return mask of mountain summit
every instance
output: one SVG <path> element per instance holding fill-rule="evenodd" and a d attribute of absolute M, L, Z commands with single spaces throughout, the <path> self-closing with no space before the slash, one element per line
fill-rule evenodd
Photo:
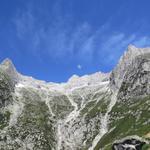
<path fill-rule="evenodd" d="M 150 148 L 150 88 L 150 48 L 137 48 L 134 46 L 130 45 L 127 50 L 121 58 L 117 66 L 109 73 L 104 73 L 98 72 L 94 74 L 80 77 L 76 75 L 72 77 L 65 83 L 49 83 L 19 74 L 10 60 L 6 59 L 0 66 L 0 149 L 3 150 L 82 150 L 147 150 Z"/>
<path fill-rule="evenodd" d="M 0 68 L 5 72 L 7 73 L 5 74 L 8 74 L 11 79 L 15 82 L 17 82 L 19 77 L 19 74 L 18 74 L 16 69 L 14 65 L 10 59 L 8 58 L 7 58 L 0 64 Z"/>

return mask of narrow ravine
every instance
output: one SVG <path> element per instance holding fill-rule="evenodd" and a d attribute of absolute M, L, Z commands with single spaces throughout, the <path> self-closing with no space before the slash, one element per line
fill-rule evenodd
<path fill-rule="evenodd" d="M 101 126 L 99 134 L 97 135 L 93 141 L 92 146 L 88 149 L 90 150 L 94 150 L 94 149 L 102 137 L 108 132 L 108 128 L 109 114 L 111 111 L 113 107 L 116 103 L 117 99 L 117 92 L 113 93 L 113 94 L 110 101 L 107 111 L 103 117 L 102 116 L 101 122 Z"/>
<path fill-rule="evenodd" d="M 71 104 L 74 108 L 74 110 L 70 112 L 70 114 L 66 116 L 66 118 L 61 120 L 61 119 L 58 121 L 57 126 L 58 130 L 57 128 L 57 140 L 58 138 L 57 146 L 57 150 L 61 150 L 62 148 L 62 143 L 63 139 L 66 139 L 64 138 L 65 134 L 64 135 L 63 130 L 66 124 L 77 117 L 79 113 L 78 111 L 78 107 L 77 103 L 73 102 L 75 101 L 70 97 L 71 92 L 67 92 L 66 95 Z"/>
<path fill-rule="evenodd" d="M 82 99 L 82 103 L 81 108 L 78 108 L 78 105 L 71 96 L 73 91 L 80 88 L 85 87 L 88 85 L 83 85 L 85 86 L 78 87 L 71 89 L 68 91 L 64 91 L 64 92 L 68 99 L 70 103 L 74 108 L 73 111 L 72 111 L 63 119 L 58 120 L 57 125 L 57 150 L 62 150 L 63 148 L 63 142 L 65 142 L 65 145 L 71 149 L 72 150 L 74 150 L 73 145 L 72 145 L 74 141 L 67 140 L 66 137 L 67 132 L 65 127 L 66 125 L 68 130 L 69 129 L 71 124 L 70 123 L 74 121 L 79 115 L 81 110 L 86 106 L 86 102 L 84 105 L 84 97 L 81 93 L 80 96 Z M 106 133 L 108 129 L 107 128 L 108 113 L 110 112 L 112 108 L 115 104 L 115 98 L 112 98 L 110 104 L 106 113 L 102 119 L 104 121 L 101 121 L 101 127 L 100 134 L 96 136 L 96 137 L 93 142 L 91 149 L 88 150 L 93 150 L 93 149 L 96 145 L 101 137 Z M 97 93 L 102 92 L 108 90 L 108 82 L 104 83 L 99 84 L 101 85 L 104 85 L 101 89 L 95 92 L 94 95 Z"/>
<path fill-rule="evenodd" d="M 74 110 L 66 117 L 65 122 L 66 123 L 70 121 L 75 118 L 76 118 L 76 115 L 77 117 L 79 112 L 78 111 L 78 107 L 77 102 L 76 104 L 72 98 L 71 99 L 68 93 L 66 95 L 71 104 L 74 108 Z"/>
<path fill-rule="evenodd" d="M 61 150 L 62 143 L 62 139 L 63 135 L 61 130 L 63 126 L 63 120 L 59 120 L 58 122 L 57 129 L 57 150 Z"/>
<path fill-rule="evenodd" d="M 52 116 L 52 117 L 56 115 L 54 114 L 50 105 L 49 94 L 48 90 L 46 89 L 45 88 L 46 96 L 45 102 L 48 107 L 49 111 Z"/>

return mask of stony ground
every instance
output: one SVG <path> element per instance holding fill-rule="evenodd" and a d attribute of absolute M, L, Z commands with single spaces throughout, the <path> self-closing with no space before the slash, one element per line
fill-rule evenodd
<path fill-rule="evenodd" d="M 97 150 L 101 149 L 110 150 L 110 149 L 119 150 L 133 149 L 134 150 L 146 150 L 150 149 L 149 143 L 150 141 L 150 64 L 150 49 L 140 49 L 130 46 L 114 70 L 110 73 L 105 74 L 100 72 L 90 75 L 86 75 L 82 77 L 74 76 L 67 81 L 69 82 L 60 84 L 52 83 L 48 83 L 24 76 L 18 73 L 10 60 L 5 60 L 0 66 L 0 150 L 72 150 Z"/>

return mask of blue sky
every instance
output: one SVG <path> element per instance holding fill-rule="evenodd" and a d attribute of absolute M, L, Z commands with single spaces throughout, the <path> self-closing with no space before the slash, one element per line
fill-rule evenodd
<path fill-rule="evenodd" d="M 16 66 L 17 70 L 23 74 L 35 77 L 36 78 L 48 81 L 61 82 L 65 81 L 74 74 L 81 75 L 93 73 L 99 71 L 107 72 L 113 69 L 113 68 L 117 63 L 120 57 L 129 44 L 133 44 L 140 47 L 150 46 L 150 0 L 12 0 L 0 0 L 0 61 L 6 58 L 10 58 Z"/>

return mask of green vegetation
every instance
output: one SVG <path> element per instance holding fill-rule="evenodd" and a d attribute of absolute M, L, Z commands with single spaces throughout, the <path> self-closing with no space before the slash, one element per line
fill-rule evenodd
<path fill-rule="evenodd" d="M 34 103 L 30 103 L 26 104 L 24 110 L 22 114 L 18 120 L 19 123 L 20 121 L 20 130 L 23 131 L 23 129 L 25 133 L 23 133 L 21 137 L 23 141 L 23 139 L 27 138 L 28 134 L 32 135 L 34 140 L 38 142 L 35 142 L 35 147 L 39 148 L 38 147 L 39 145 L 46 149 L 51 149 L 52 145 L 52 144 L 54 141 L 54 130 L 52 126 L 53 122 L 49 117 L 50 117 L 49 111 L 47 105 L 44 103 L 46 102 L 36 101 Z M 40 138 L 37 137 L 39 136 Z"/>
<path fill-rule="evenodd" d="M 25 94 L 22 99 L 24 102 L 24 108 L 21 114 L 17 120 L 17 123 L 13 126 L 8 127 L 7 135 L 8 135 L 12 142 L 9 146 L 13 149 L 17 149 L 21 146 L 22 148 L 22 144 L 14 141 L 17 139 L 18 139 L 23 142 L 30 140 L 31 140 L 31 144 L 33 141 L 34 149 L 44 149 L 42 150 L 52 149 L 53 146 L 56 145 L 55 137 L 55 129 L 54 124 L 55 120 L 53 120 L 50 113 L 49 112 L 48 106 L 46 105 L 44 101 L 41 101 L 40 97 L 35 93 L 30 90 L 29 91 L 24 89 L 23 94 Z M 9 123 L 8 119 L 9 119 L 10 114 L 11 113 L 7 112 L 5 114 L 6 121 L 7 119 L 6 123 Z M 7 124 L 6 125 L 4 120 L 2 126 L 3 127 L 5 127 Z M 6 139 L 2 138 L 1 140 L 3 141 Z"/>
<path fill-rule="evenodd" d="M 84 132 L 85 139 L 86 141 L 86 146 L 82 148 L 84 149 L 88 149 L 88 148 L 96 136 L 99 132 L 100 128 L 100 123 L 101 115 L 104 115 L 106 113 L 108 105 L 110 101 L 110 94 L 104 94 L 103 98 L 102 96 L 99 92 L 99 101 L 94 100 L 94 99 L 88 103 L 87 104 L 84 108 L 85 109 L 81 110 L 80 114 L 81 116 L 86 115 L 84 116 L 85 118 L 85 124 L 87 124 L 87 125 L 94 121 L 94 129 L 95 130 L 91 131 L 91 134 L 86 132 Z"/>
<path fill-rule="evenodd" d="M 142 148 L 142 150 L 150 150 L 150 145 L 149 144 L 145 144 Z"/>
<path fill-rule="evenodd" d="M 54 96 L 52 102 L 53 103 L 50 103 L 52 110 L 57 117 L 57 119 L 63 118 L 72 111 L 73 111 L 74 108 L 71 104 L 67 96 L 65 95 L 60 95 L 58 96 Z"/>
<path fill-rule="evenodd" d="M 85 113 L 86 115 L 86 117 L 91 118 L 95 117 L 97 114 L 102 113 L 100 114 L 105 114 L 106 111 L 109 103 L 110 95 L 111 94 L 106 94 L 102 97 L 101 97 L 102 95 L 101 94 L 98 96 L 102 98 L 97 102 L 95 99 L 94 101 L 94 99 L 86 104 L 86 106 L 81 110 L 80 114 L 82 117 Z"/>
<path fill-rule="evenodd" d="M 12 102 L 12 93 L 14 89 L 13 88 L 13 84 L 11 80 L 7 74 L 2 71 L 4 70 L 0 69 L 0 108 L 1 108 L 8 104 Z"/>
<path fill-rule="evenodd" d="M 11 113 L 8 111 L 3 112 L 5 113 L 0 113 L 0 129 L 1 131 L 4 127 L 8 126 Z"/>
<path fill-rule="evenodd" d="M 106 150 L 110 148 L 114 141 L 118 139 L 118 140 L 127 136 L 134 135 L 143 136 L 150 131 L 150 122 L 148 122 L 150 111 L 149 109 L 150 105 L 150 98 L 149 96 L 142 99 L 134 99 L 132 100 L 132 104 L 128 105 L 128 103 L 126 100 L 126 104 L 122 102 L 117 102 L 117 103 L 112 110 L 110 114 L 110 127 L 108 128 L 112 129 L 112 131 L 104 135 L 97 145 L 95 150 L 96 150 L 105 146 L 105 148 Z"/>
<path fill-rule="evenodd" d="M 94 106 L 96 102 L 96 99 L 95 101 L 91 101 L 87 103 L 85 107 L 80 111 L 80 115 L 82 116 L 88 112 L 88 110 Z"/>

